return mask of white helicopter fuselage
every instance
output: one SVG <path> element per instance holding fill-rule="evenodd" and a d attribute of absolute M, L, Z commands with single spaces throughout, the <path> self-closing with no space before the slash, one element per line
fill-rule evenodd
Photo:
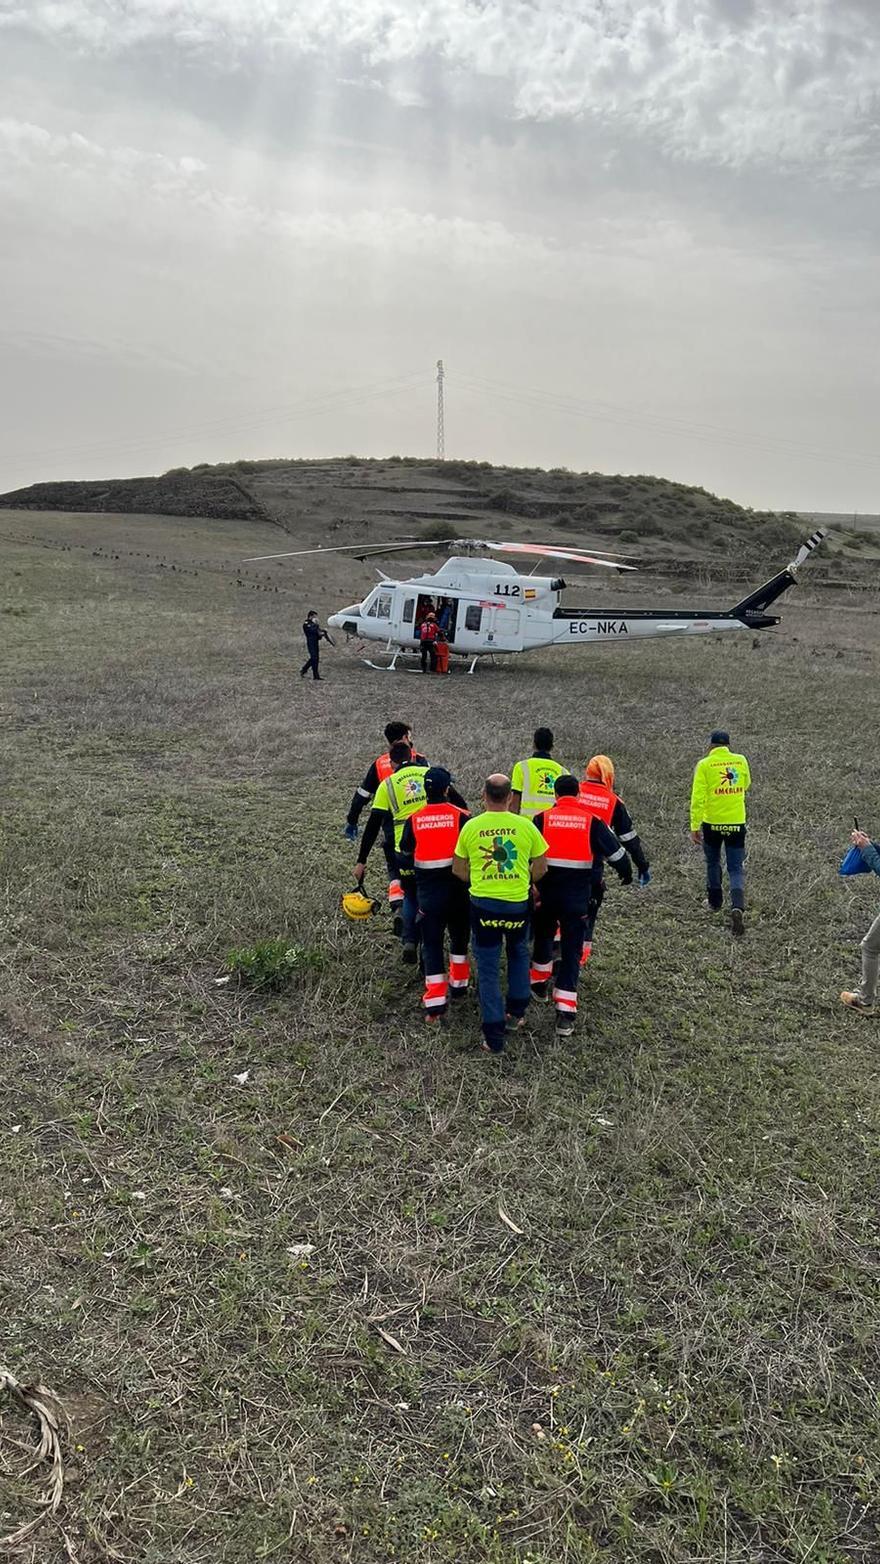
<path fill-rule="evenodd" d="M 389 650 L 417 651 L 420 626 L 429 608 L 437 614 L 452 652 L 474 659 L 486 655 L 511 654 L 553 645 L 584 643 L 619 643 L 651 636 L 676 636 L 735 631 L 759 627 L 730 612 L 657 611 L 562 608 L 561 599 L 565 583 L 561 578 L 520 575 L 510 563 L 487 559 L 454 557 L 437 571 L 402 583 L 386 578 L 361 602 L 331 615 L 328 625 L 360 640 L 380 642 Z"/>

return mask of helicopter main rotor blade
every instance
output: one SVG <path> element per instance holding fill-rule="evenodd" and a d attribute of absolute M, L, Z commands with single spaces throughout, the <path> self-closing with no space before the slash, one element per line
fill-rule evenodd
<path fill-rule="evenodd" d="M 435 547 L 443 547 L 472 542 L 470 539 L 419 540 L 399 542 L 350 544 L 291 551 L 263 556 L 248 557 L 242 563 L 264 562 L 272 560 L 340 552 L 347 552 L 360 560 L 374 555 L 413 549 L 423 549 Z"/>
<path fill-rule="evenodd" d="M 494 552 L 520 554 L 532 557 L 558 559 L 571 563 L 578 563 L 620 570 L 635 570 L 635 566 L 619 563 L 621 559 L 632 556 L 612 555 L 602 557 L 559 545 L 545 546 L 462 537 L 454 538 L 396 541 L 340 545 L 292 551 L 248 558 L 243 563 L 264 562 L 281 559 L 345 552 L 360 560 L 390 553 L 422 549 L 466 547 L 470 550 L 487 549 Z"/>
<path fill-rule="evenodd" d="M 511 543 L 499 543 L 483 541 L 479 544 L 496 552 L 511 553 L 558 559 L 569 562 L 600 566 L 621 571 L 632 571 L 638 567 L 620 563 L 618 559 L 602 558 L 575 550 L 562 547 Z"/>

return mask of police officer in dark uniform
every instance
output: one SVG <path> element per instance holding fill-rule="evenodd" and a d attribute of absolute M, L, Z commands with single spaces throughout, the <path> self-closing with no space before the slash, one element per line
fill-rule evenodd
<path fill-rule="evenodd" d="M 331 645 L 335 644 L 327 631 L 320 626 L 316 610 L 310 610 L 303 625 L 303 633 L 306 641 L 308 656 L 300 671 L 300 678 L 304 677 L 311 668 L 314 680 L 320 680 L 321 676 L 319 672 L 319 657 L 320 643 L 323 639 Z"/>

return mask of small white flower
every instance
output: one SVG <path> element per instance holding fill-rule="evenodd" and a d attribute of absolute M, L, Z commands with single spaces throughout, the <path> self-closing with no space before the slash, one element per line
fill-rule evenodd
<path fill-rule="evenodd" d="M 250 1075 L 250 1070 L 244 1070 L 243 1072 L 233 1075 L 233 1079 L 237 1084 L 242 1085 L 248 1082 Z"/>

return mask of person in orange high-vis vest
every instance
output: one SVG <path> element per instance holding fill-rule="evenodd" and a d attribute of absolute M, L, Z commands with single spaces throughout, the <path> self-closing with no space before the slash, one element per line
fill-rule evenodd
<path fill-rule="evenodd" d="M 436 645 L 441 633 L 434 611 L 429 611 L 426 615 L 419 628 L 419 635 L 421 651 L 421 673 L 426 673 L 430 663 L 430 672 L 436 672 Z"/>
<path fill-rule="evenodd" d="M 547 844 L 547 872 L 540 886 L 530 980 L 535 998 L 545 998 L 553 975 L 553 945 L 558 928 L 560 941 L 560 955 L 552 995 L 557 1017 L 557 1035 L 571 1035 L 577 1010 L 577 989 L 585 927 L 591 904 L 595 860 L 608 860 L 626 885 L 632 882 L 632 871 L 625 849 L 605 822 L 587 809 L 578 796 L 579 786 L 576 778 L 564 773 L 554 783 L 556 805 L 535 818 L 535 824 Z"/>
<path fill-rule="evenodd" d="M 608 755 L 596 754 L 585 765 L 579 795 L 582 803 L 611 829 L 632 860 L 638 875 L 638 885 L 645 888 L 650 882 L 651 877 L 648 859 L 627 807 L 615 790 L 615 767 Z M 603 875 L 604 860 L 600 854 L 594 862 L 592 903 L 585 930 L 583 961 L 588 960 L 591 953 L 595 924 L 604 896 L 606 887 Z"/>
<path fill-rule="evenodd" d="M 425 985 L 422 1002 L 426 1021 L 436 1022 L 446 1013 L 449 997 L 460 998 L 465 994 L 469 979 L 470 908 L 467 887 L 452 875 L 453 856 L 462 826 L 469 817 L 468 812 L 449 801 L 450 773 L 443 767 L 431 767 L 424 776 L 426 804 L 405 821 L 399 854 L 401 869 L 415 871 Z M 444 938 L 448 930 L 450 951 L 448 980 L 444 956 Z"/>
<path fill-rule="evenodd" d="M 352 843 L 358 840 L 360 814 L 373 798 L 379 785 L 390 776 L 393 768 L 387 749 L 373 761 L 359 787 L 355 790 L 344 828 L 344 836 Z M 383 847 L 388 873 L 388 901 L 394 916 L 394 932 L 399 935 L 404 893 L 398 870 L 392 828 L 389 820 L 383 834 Z M 412 759 L 414 764 L 427 765 L 427 759 L 413 748 L 411 726 L 400 720 L 388 722 L 383 731 L 389 749 L 395 742 L 406 741 L 413 749 Z"/>

